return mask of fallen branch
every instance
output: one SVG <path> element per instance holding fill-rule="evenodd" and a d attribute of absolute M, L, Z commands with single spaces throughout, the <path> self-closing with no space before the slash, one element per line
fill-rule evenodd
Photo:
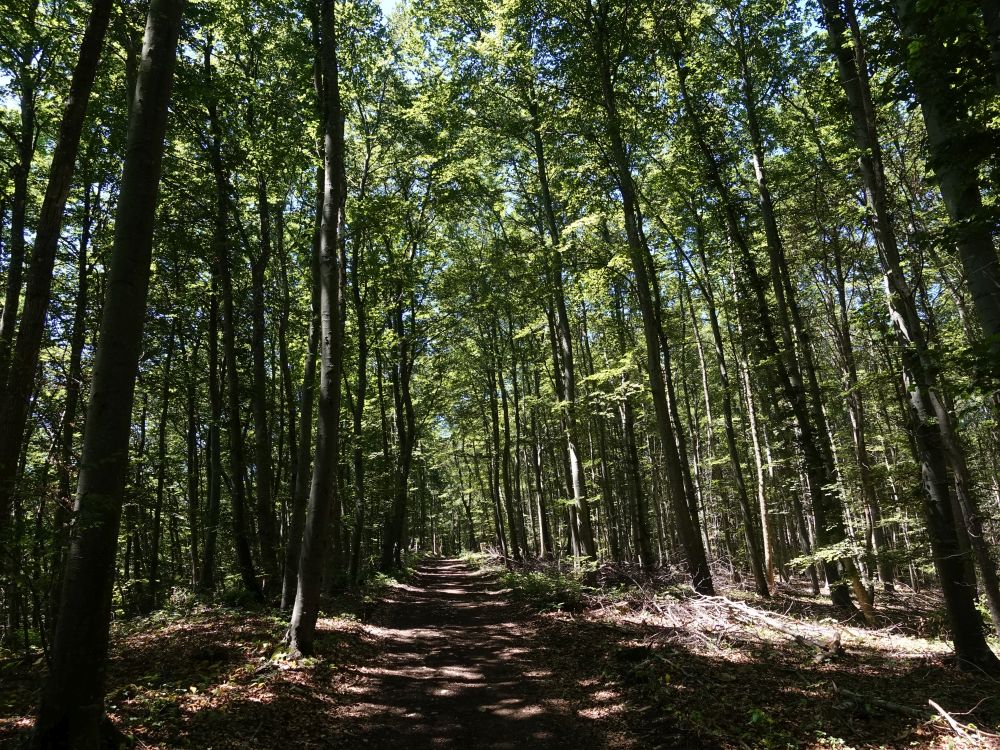
<path fill-rule="evenodd" d="M 836 693 L 856 703 L 874 706 L 900 714 L 926 720 L 929 718 L 926 711 L 908 706 L 877 698 L 865 696 L 846 689 L 841 688 L 835 683 L 831 683 Z"/>
<path fill-rule="evenodd" d="M 773 618 L 739 602 L 735 602 L 724 597 L 704 597 L 704 599 L 719 603 L 751 619 L 761 623 L 772 629 L 789 636 L 797 643 L 808 648 L 812 648 L 823 655 L 838 655 L 842 653 L 841 636 L 839 631 L 835 631 L 832 637 L 825 643 L 815 641 L 785 626 Z"/>
<path fill-rule="evenodd" d="M 928 711 L 876 698 L 866 696 L 838 687 L 836 683 L 832 683 L 835 693 L 859 704 L 873 706 L 904 715 L 925 720 L 932 718 Z M 957 722 L 946 710 L 933 700 L 929 698 L 928 703 L 940 717 L 944 719 L 955 735 L 964 740 L 972 741 L 979 745 L 984 744 L 981 735 L 996 737 L 977 729 L 972 733 Z"/>
<path fill-rule="evenodd" d="M 928 703 L 946 722 L 957 736 L 963 739 L 972 739 L 967 731 L 960 725 L 956 721 L 946 710 L 933 700 L 929 698 Z"/>

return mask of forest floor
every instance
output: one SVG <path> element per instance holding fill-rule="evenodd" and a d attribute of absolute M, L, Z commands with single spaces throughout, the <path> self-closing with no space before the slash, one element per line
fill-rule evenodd
<path fill-rule="evenodd" d="M 281 653 L 282 619 L 268 614 L 206 607 L 115 624 L 108 678 L 110 715 L 143 748 L 422 748 L 586 750 L 712 748 L 930 748 L 1000 747 L 1000 692 L 996 680 L 957 671 L 940 636 L 939 604 L 931 597 L 900 592 L 880 601 L 880 628 L 859 627 L 818 600 L 788 589 L 768 602 L 733 590 L 725 597 L 694 597 L 680 589 L 654 592 L 637 580 L 628 586 L 580 585 L 578 579 L 541 572 L 511 573 L 454 560 L 427 560 L 404 582 L 388 583 L 370 597 L 343 601 L 348 612 L 320 619 L 316 658 L 289 662 Z M 16 747 L 27 735 L 45 661 L 40 658 L 0 660 L 0 747 Z M 934 700 L 954 721 L 953 727 L 927 701 Z"/>

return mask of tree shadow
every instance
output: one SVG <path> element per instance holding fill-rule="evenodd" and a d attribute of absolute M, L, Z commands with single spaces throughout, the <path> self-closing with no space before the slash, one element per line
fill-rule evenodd
<path fill-rule="evenodd" d="M 928 704 L 928 698 L 937 701 L 962 724 L 971 723 L 993 734 L 1000 725 L 1000 697 L 995 680 L 985 675 L 959 671 L 945 653 L 915 653 L 903 644 L 895 651 L 890 638 L 873 636 L 870 644 L 851 643 L 840 655 L 823 654 L 790 638 L 758 640 L 722 627 L 699 640 L 684 628 L 665 628 L 648 624 L 623 622 L 611 623 L 581 617 L 555 624 L 556 633 L 572 632 L 573 652 L 583 656 L 594 651 L 594 644 L 616 644 L 596 662 L 590 661 L 594 674 L 610 677 L 656 730 L 656 741 L 670 747 L 835 747 L 908 748 L 928 745 L 935 738 L 955 736 Z M 914 709 L 918 715 L 907 715 L 904 709 Z"/>

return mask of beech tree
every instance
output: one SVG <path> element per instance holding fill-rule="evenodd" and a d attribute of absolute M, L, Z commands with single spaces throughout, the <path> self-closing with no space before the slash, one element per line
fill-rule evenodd
<path fill-rule="evenodd" d="M 51 660 L 35 741 L 41 746 L 92 745 L 113 732 L 103 720 L 102 675 L 110 623 L 196 600 L 287 612 L 289 654 L 311 654 L 327 599 L 407 571 L 416 555 L 487 551 L 512 569 L 553 566 L 587 578 L 661 576 L 706 596 L 744 586 L 752 597 L 823 596 L 831 614 L 877 622 L 884 605 L 914 590 L 938 593 L 959 663 L 993 673 L 999 668 L 984 629 L 1000 630 L 997 524 L 1000 455 L 996 293 L 997 19 L 989 3 L 738 0 L 683 2 L 588 0 L 402 3 L 386 16 L 374 0 L 203 2 L 184 17 L 174 0 L 145 5 L 17 0 L 0 35 L 0 378 L 0 640 L 4 649 Z"/>
<path fill-rule="evenodd" d="M 107 743 L 110 730 L 104 712 L 104 681 L 116 548 L 128 462 L 128 441 L 148 289 L 154 227 L 167 118 L 183 5 L 179 0 L 154 0 L 150 7 L 129 123 L 129 134 L 122 178 L 122 197 L 118 205 L 108 291 L 102 317 L 100 338 L 87 410 L 86 429 L 74 513 L 76 517 L 60 597 L 61 617 L 56 624 L 49 677 L 46 681 L 32 745 L 39 748 L 73 747 L 97 748 Z"/>

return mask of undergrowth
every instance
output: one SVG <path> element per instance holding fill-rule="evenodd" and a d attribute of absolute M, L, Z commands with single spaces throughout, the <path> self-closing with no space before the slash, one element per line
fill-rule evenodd
<path fill-rule="evenodd" d="M 585 608 L 588 595 L 597 591 L 585 580 L 592 572 L 592 566 L 580 565 L 575 569 L 564 570 L 557 563 L 535 561 L 531 565 L 519 564 L 507 566 L 501 558 L 485 553 L 465 553 L 461 559 L 476 568 L 487 571 L 494 575 L 502 587 L 510 590 L 511 597 L 524 602 L 542 611 L 560 611 L 579 612 Z"/>

